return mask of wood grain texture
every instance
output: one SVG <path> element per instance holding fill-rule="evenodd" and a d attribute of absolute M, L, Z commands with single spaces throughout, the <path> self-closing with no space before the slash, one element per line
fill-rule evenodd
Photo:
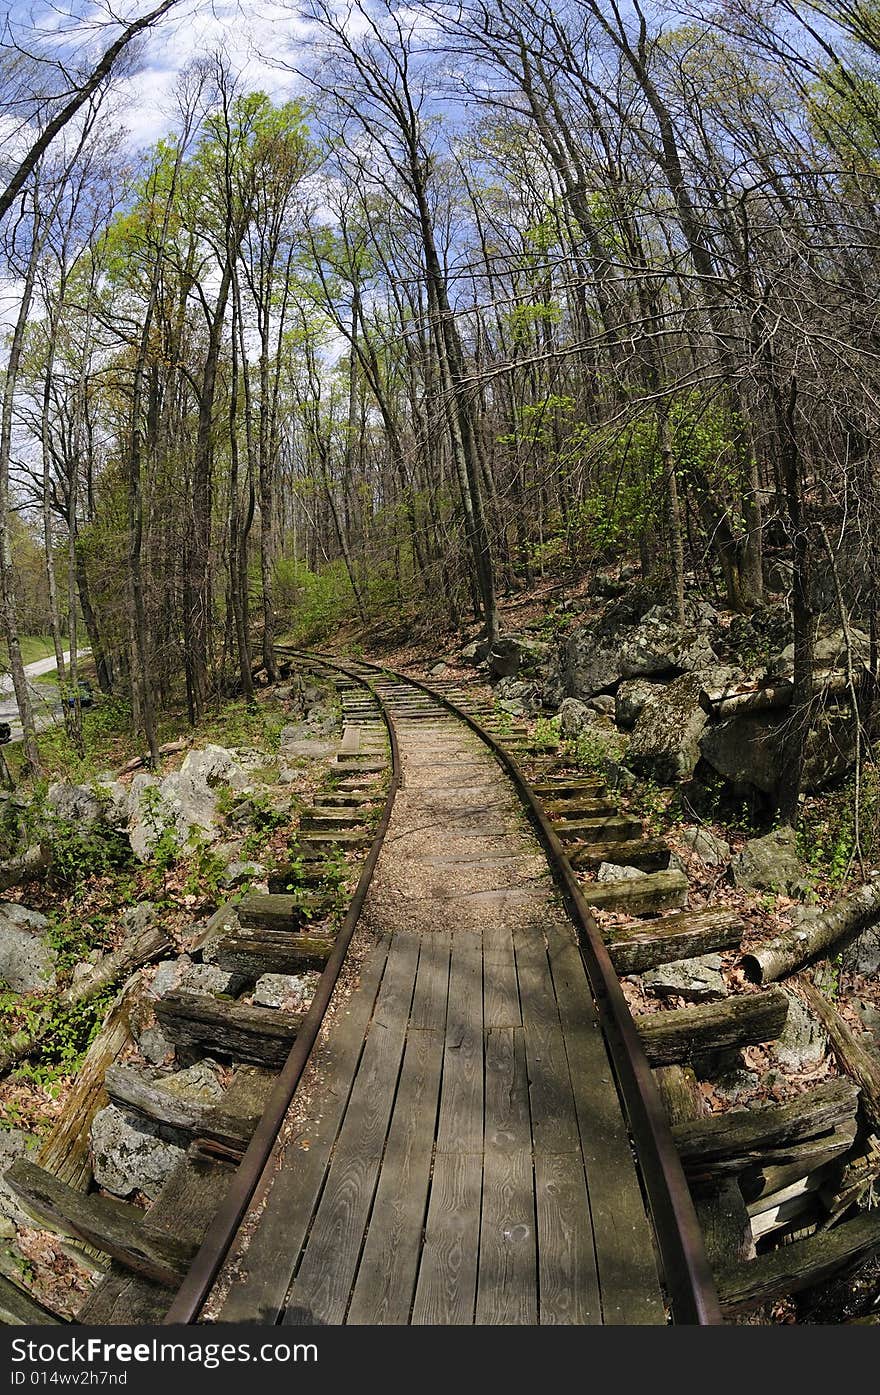
<path fill-rule="evenodd" d="M 355 1080 L 303 1256 L 281 1321 L 287 1325 L 342 1324 L 347 1309 L 378 1176 L 397 1087 L 418 962 L 419 940 L 411 934 L 393 935 L 387 963 Z"/>
<path fill-rule="evenodd" d="M 583 1324 L 600 1324 L 602 1319 L 598 1272 L 582 1154 L 574 1153 L 551 1154 L 540 1152 L 535 1157 L 540 1297 L 540 1325 Z"/>
<path fill-rule="evenodd" d="M 453 938 L 450 972 L 448 1008 L 445 1033 L 443 1076 L 437 1139 L 437 1153 L 483 1153 L 483 1010 L 482 951 L 479 939 L 464 934 Z"/>
<path fill-rule="evenodd" d="M 522 1022 L 512 934 L 508 928 L 496 922 L 485 927 L 483 935 L 484 983 L 484 1024 L 487 1032 L 497 1028 L 518 1028 Z"/>
<path fill-rule="evenodd" d="M 320 1193 L 329 1158 L 347 1104 L 352 1083 L 387 958 L 388 941 L 384 938 L 369 955 L 346 1010 L 341 1012 L 329 1036 L 318 1047 L 315 1064 L 321 1087 L 313 1105 L 288 1139 L 283 1152 L 283 1165 L 274 1172 L 261 1223 L 252 1236 L 241 1265 L 243 1275 L 231 1286 L 219 1315 L 220 1323 L 275 1322 L 282 1309 Z"/>
<path fill-rule="evenodd" d="M 476 1319 L 478 1324 L 534 1324 L 537 1320 L 536 1245 L 535 1201 L 527 1075 L 523 1031 L 498 1028 L 487 1033 L 485 1065 L 485 1148 Z"/>
<path fill-rule="evenodd" d="M 413 1325 L 448 1324 L 471 1324 L 474 1320 L 482 1180 L 482 1157 L 475 1153 L 438 1154 L 435 1159 L 425 1236 L 411 1321 Z"/>
<path fill-rule="evenodd" d="M 402 1325 L 408 1322 L 413 1298 L 426 1214 L 443 1055 L 443 1032 L 424 1029 L 409 1032 L 398 1092 L 365 1244 L 357 1274 L 347 1321 L 352 1324 Z"/>
<path fill-rule="evenodd" d="M 527 1054 L 532 1131 L 535 1149 L 554 1153 L 576 1151 L 580 1146 L 573 1093 L 564 1041 L 546 949 L 540 931 L 517 932 L 515 937 L 516 957 Z"/>
<path fill-rule="evenodd" d="M 642 1324 L 666 1321 L 654 1256 L 653 1234 L 645 1209 L 631 1145 L 603 1037 L 579 951 L 569 935 L 553 926 L 548 929 L 550 960 L 573 1086 L 581 1147 L 585 1163 L 604 1322 Z"/>

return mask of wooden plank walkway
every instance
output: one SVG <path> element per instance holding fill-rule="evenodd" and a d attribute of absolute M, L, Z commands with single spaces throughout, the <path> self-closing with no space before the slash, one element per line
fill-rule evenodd
<path fill-rule="evenodd" d="M 467 730 L 453 720 L 434 727 L 400 718 L 397 729 L 406 772 L 365 914 L 377 937 L 346 1009 L 316 1056 L 319 1084 L 285 1149 L 262 1213 L 219 1314 L 219 1322 L 277 1321 L 289 1324 L 521 1324 L 664 1323 L 666 1316 L 655 1264 L 653 1239 L 607 1054 L 574 935 L 554 898 L 539 849 L 499 768 Z M 492 817 L 492 849 L 484 858 L 459 854 L 486 817 Z"/>

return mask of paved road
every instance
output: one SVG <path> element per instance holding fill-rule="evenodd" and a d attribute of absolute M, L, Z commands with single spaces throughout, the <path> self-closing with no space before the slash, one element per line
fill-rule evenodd
<path fill-rule="evenodd" d="M 61 709 L 58 699 L 57 686 L 48 684 L 36 684 L 29 681 L 28 686 L 33 705 L 37 728 L 41 730 L 61 719 Z M 7 722 L 12 726 L 11 743 L 21 739 L 22 729 L 16 700 L 14 696 L 11 673 L 0 674 L 0 721 Z M 52 656 L 25 665 L 25 674 L 29 680 L 54 672 L 56 668 L 56 659 Z M 89 649 L 78 650 L 78 658 L 89 654 Z M 65 650 L 63 657 L 65 663 L 69 663 L 70 653 Z"/>

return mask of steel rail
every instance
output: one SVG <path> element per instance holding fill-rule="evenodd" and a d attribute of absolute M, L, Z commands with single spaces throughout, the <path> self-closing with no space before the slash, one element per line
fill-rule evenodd
<path fill-rule="evenodd" d="M 722 1325 L 723 1321 L 717 1291 L 694 1205 L 650 1064 L 594 915 L 583 897 L 564 848 L 517 761 L 478 721 L 430 685 L 386 667 L 357 659 L 357 664 L 419 689 L 469 726 L 501 762 L 531 817 L 545 848 L 553 874 L 577 929 L 581 953 L 598 1010 L 637 1155 L 658 1248 L 671 1313 L 675 1324 Z"/>
<path fill-rule="evenodd" d="M 391 776 L 380 823 L 360 873 L 356 888 L 313 998 L 288 1057 L 275 1082 L 258 1125 L 203 1240 L 178 1289 L 163 1322 L 167 1325 L 195 1322 L 228 1255 L 236 1235 L 269 1166 L 274 1146 L 319 1032 L 361 914 L 388 825 L 401 776 L 399 752 L 394 723 L 385 703 L 376 694 L 388 734 L 391 754 Z M 373 691 L 367 679 L 336 661 L 333 666 Z"/>

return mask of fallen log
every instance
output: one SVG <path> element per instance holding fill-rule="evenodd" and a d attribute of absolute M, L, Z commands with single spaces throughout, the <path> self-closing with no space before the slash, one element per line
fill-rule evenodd
<path fill-rule="evenodd" d="M 687 1176 L 692 1180 L 742 1171 L 754 1164 L 771 1163 L 780 1164 L 792 1161 L 792 1145 L 804 1140 L 822 1137 L 827 1145 L 829 1135 L 840 1126 L 854 1120 L 858 1105 L 859 1091 L 850 1080 L 836 1079 L 815 1087 L 784 1104 L 738 1111 L 730 1111 L 673 1126 L 673 1136 Z"/>
<path fill-rule="evenodd" d="M 156 1282 L 175 1287 L 193 1257 L 194 1246 L 171 1236 L 150 1231 L 144 1224 L 144 1213 L 135 1205 L 93 1194 L 85 1194 L 63 1183 L 26 1158 L 18 1158 L 6 1173 L 6 1180 L 25 1210 L 51 1229 L 78 1239 L 109 1255 L 131 1271 Z"/>
<path fill-rule="evenodd" d="M 759 946 L 743 956 L 742 964 L 747 977 L 754 982 L 772 982 L 801 968 L 809 961 L 825 956 L 828 950 L 846 935 L 859 932 L 880 917 L 880 878 L 862 886 L 853 894 L 836 902 L 812 923 L 792 929 Z"/>
<path fill-rule="evenodd" d="M 608 933 L 606 944 L 616 971 L 622 975 L 634 974 L 661 964 L 731 947 L 740 943 L 744 927 L 742 920 L 736 913 L 721 909 L 711 909 L 706 911 L 669 916 L 652 923 L 613 927 Z"/>
<path fill-rule="evenodd" d="M 131 1003 L 134 987 L 130 985 L 112 1006 L 99 1032 L 91 1043 L 79 1068 L 74 1086 L 66 1101 L 62 1114 L 53 1125 L 37 1154 L 37 1161 L 44 1169 L 68 1184 L 85 1192 L 92 1181 L 90 1149 L 90 1130 L 95 1114 L 108 1103 L 108 1096 L 104 1086 L 105 1074 L 132 1039 L 130 1023 Z"/>
<path fill-rule="evenodd" d="M 70 1009 L 86 1003 L 120 980 L 126 979 L 138 969 L 163 956 L 172 946 L 166 930 L 162 927 L 148 926 L 130 935 L 116 950 L 103 954 L 88 977 L 71 985 L 37 1013 L 32 1024 L 6 1041 L 0 1049 L 0 1073 L 6 1072 L 11 1065 L 29 1055 L 40 1043 L 50 1029 L 57 1025 L 58 1009 Z"/>
<path fill-rule="evenodd" d="M 50 845 L 39 844 L 30 848 L 19 858 L 0 863 L 0 890 L 4 891 L 28 881 L 38 879 L 50 868 L 52 855 Z"/>
<path fill-rule="evenodd" d="M 762 993 L 746 994 L 692 1007 L 636 1016 L 634 1020 L 641 1036 L 648 1060 L 653 1066 L 680 1063 L 702 1051 L 736 1047 L 774 1039 L 783 1031 L 788 1011 L 788 999 L 782 989 L 772 989 Z"/>
<path fill-rule="evenodd" d="M 860 1215 L 828 1232 L 824 1231 L 786 1245 L 716 1275 L 722 1310 L 729 1314 L 743 1312 L 772 1300 L 811 1286 L 828 1277 L 844 1265 L 868 1256 L 880 1247 L 880 1214 L 875 1211 Z"/>
<path fill-rule="evenodd" d="M 798 990 L 827 1033 L 838 1067 L 859 1087 L 861 1108 L 874 1132 L 880 1131 L 880 1059 L 870 1047 L 862 1043 L 831 1002 L 802 974 L 796 981 Z"/>
<path fill-rule="evenodd" d="M 735 715 L 787 708 L 791 705 L 794 688 L 792 680 L 783 678 L 774 683 L 762 685 L 757 683 L 737 686 L 734 690 L 728 687 L 702 690 L 699 696 L 700 703 L 704 710 L 722 719 Z M 812 698 L 836 695 L 848 691 L 848 681 L 846 673 L 839 670 L 817 670 L 813 676 Z"/>
<path fill-rule="evenodd" d="M 160 757 L 178 753 L 189 748 L 191 742 L 187 739 L 181 739 L 176 741 L 165 743 L 159 746 L 158 750 Z M 117 773 L 121 775 L 131 773 L 150 764 L 151 758 L 149 752 L 134 758 L 125 764 Z"/>

